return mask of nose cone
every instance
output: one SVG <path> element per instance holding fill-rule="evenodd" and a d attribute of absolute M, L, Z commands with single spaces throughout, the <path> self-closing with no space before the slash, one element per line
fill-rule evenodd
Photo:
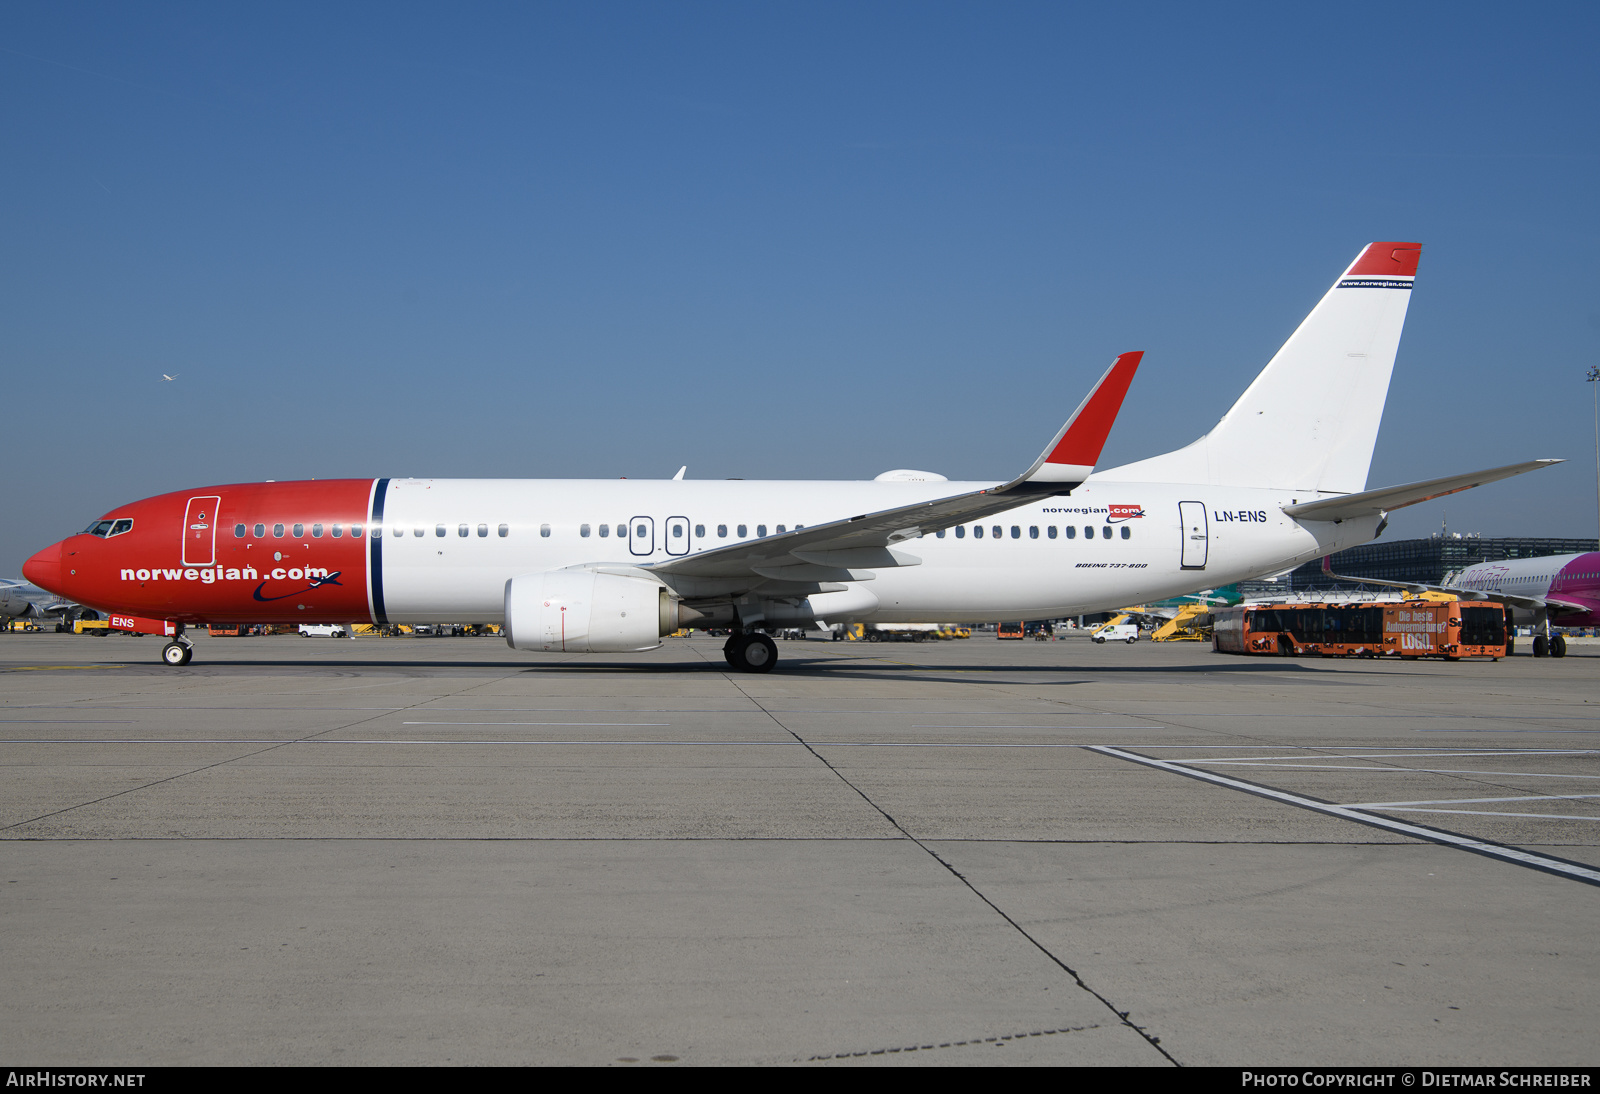
<path fill-rule="evenodd" d="M 24 564 L 23 573 L 26 580 L 41 588 L 58 595 L 62 595 L 61 568 L 62 543 L 57 543 L 38 552 Z"/>

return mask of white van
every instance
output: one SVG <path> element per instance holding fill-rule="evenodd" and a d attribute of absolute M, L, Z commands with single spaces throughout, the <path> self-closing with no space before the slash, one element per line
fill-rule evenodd
<path fill-rule="evenodd" d="M 343 638 L 348 636 L 345 626 L 337 624 L 321 625 L 300 624 L 297 631 L 301 637 L 324 637 Z"/>
<path fill-rule="evenodd" d="M 1133 643 L 1138 640 L 1138 627 L 1133 624 L 1120 624 L 1101 629 L 1098 633 L 1093 636 L 1093 641 L 1099 644 L 1104 644 L 1108 639 Z"/>

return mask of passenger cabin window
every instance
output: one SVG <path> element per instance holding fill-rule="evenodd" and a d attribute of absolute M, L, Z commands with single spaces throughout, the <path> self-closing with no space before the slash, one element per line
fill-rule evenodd
<path fill-rule="evenodd" d="M 993 538 L 997 539 L 1002 538 L 1002 526 L 992 526 L 991 530 Z"/>
<path fill-rule="evenodd" d="M 935 532 L 936 538 L 945 538 L 945 529 L 940 529 Z"/>
<path fill-rule="evenodd" d="M 477 535 L 481 538 L 486 538 L 488 535 L 488 525 L 480 523 L 477 527 Z"/>
<path fill-rule="evenodd" d="M 1094 526 L 1084 526 L 1084 536 L 1086 539 L 1090 539 L 1094 538 Z"/>
<path fill-rule="evenodd" d="M 694 534 L 697 539 L 705 537 L 705 525 L 696 524 L 694 531 Z"/>
<path fill-rule="evenodd" d="M 245 538 L 246 534 L 246 525 L 242 524 L 236 524 L 234 527 L 234 532 L 235 538 Z"/>
<path fill-rule="evenodd" d="M 423 538 L 426 534 L 426 527 L 421 525 L 416 525 L 414 528 L 414 535 L 418 538 Z"/>
<path fill-rule="evenodd" d="M 591 526 L 586 523 L 580 525 L 579 533 L 581 538 L 588 538 L 591 534 Z"/>
<path fill-rule="evenodd" d="M 1029 531 L 1029 537 L 1032 539 L 1039 539 L 1039 528 L 1036 526 L 1030 526 Z"/>
<path fill-rule="evenodd" d="M 313 538 L 322 538 L 324 531 L 324 525 L 320 523 L 314 523 L 312 526 L 312 534 Z"/>
<path fill-rule="evenodd" d="M 273 538 L 282 538 L 285 533 L 285 525 L 280 523 L 273 526 Z"/>
<path fill-rule="evenodd" d="M 1011 526 L 1010 531 L 1011 537 L 1014 539 L 1021 539 L 1021 530 L 1020 526 Z"/>
<path fill-rule="evenodd" d="M 984 534 L 984 528 L 980 525 L 973 525 L 973 537 L 977 539 L 983 538 Z"/>
<path fill-rule="evenodd" d="M 757 527 L 757 538 L 764 537 L 767 535 L 767 526 L 763 524 L 759 524 Z"/>
<path fill-rule="evenodd" d="M 747 535 L 747 525 L 739 524 L 736 529 L 738 538 L 745 538 Z"/>
<path fill-rule="evenodd" d="M 544 538 L 549 538 L 551 534 L 551 526 L 548 524 L 541 524 L 540 529 L 540 536 Z"/>
<path fill-rule="evenodd" d="M 1131 538 L 1131 530 L 1126 524 L 1120 529 L 1121 538 L 1126 540 Z"/>
<path fill-rule="evenodd" d="M 610 526 L 607 524 L 600 524 L 598 527 L 598 533 L 601 538 L 608 538 L 610 534 Z"/>
<path fill-rule="evenodd" d="M 470 533 L 469 525 L 463 523 L 458 525 L 458 538 L 468 538 Z"/>
<path fill-rule="evenodd" d="M 343 538 L 343 526 L 337 522 L 331 525 L 330 531 L 333 538 Z"/>
<path fill-rule="evenodd" d="M 447 530 L 444 524 L 440 523 L 435 525 L 435 534 L 437 538 L 444 538 L 447 534 Z"/>
<path fill-rule="evenodd" d="M 956 538 L 965 538 L 966 531 L 964 526 L 956 526 L 955 533 Z"/>
<path fill-rule="evenodd" d="M 1056 526 L 1050 525 L 1052 526 L 1047 526 L 1046 532 L 1049 539 L 1056 539 L 1058 534 Z"/>
<path fill-rule="evenodd" d="M 294 538 L 305 538 L 305 525 L 298 523 L 293 525 L 292 533 Z"/>
<path fill-rule="evenodd" d="M 786 530 L 786 526 L 781 524 L 777 525 L 775 530 L 777 534 L 784 534 Z"/>
<path fill-rule="evenodd" d="M 498 525 L 498 536 L 501 538 L 506 538 L 509 533 L 509 525 L 501 523 L 503 524 Z"/>
<path fill-rule="evenodd" d="M 720 538 L 726 538 L 728 534 L 728 526 L 725 524 L 719 524 L 717 527 L 717 536 Z"/>
<path fill-rule="evenodd" d="M 648 539 L 650 535 L 648 527 L 644 524 L 640 524 L 635 529 L 634 535 L 642 541 Z"/>
<path fill-rule="evenodd" d="M 1076 538 L 1077 532 L 1076 526 L 1069 526 L 1064 526 L 1065 537 L 1070 540 Z"/>
<path fill-rule="evenodd" d="M 352 524 L 350 527 L 350 534 L 352 538 L 360 538 L 363 533 L 363 525 L 359 524 Z M 380 529 L 375 527 L 372 533 L 376 536 Z"/>
<path fill-rule="evenodd" d="M 1101 532 L 1103 539 L 1111 539 L 1113 534 L 1113 529 L 1108 525 L 1102 527 Z"/>

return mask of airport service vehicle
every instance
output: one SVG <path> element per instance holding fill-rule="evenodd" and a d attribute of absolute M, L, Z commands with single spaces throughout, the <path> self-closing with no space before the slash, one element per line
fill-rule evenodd
<path fill-rule="evenodd" d="M 347 631 L 344 626 L 336 624 L 299 624 L 297 633 L 302 637 L 325 637 L 342 638 L 347 637 Z"/>
<path fill-rule="evenodd" d="M 1421 249 L 1415 243 L 1379 242 L 1365 247 L 1217 425 L 1186 448 L 1107 470 L 1094 469 L 1142 354 L 1121 354 L 1029 468 L 1009 481 L 952 482 L 937 474 L 900 469 L 864 482 L 653 481 L 361 479 L 224 485 L 171 493 L 118 507 L 83 531 L 35 554 L 24 567 L 28 580 L 78 602 L 169 619 L 181 627 L 206 622 L 431 624 L 467 620 L 500 623 L 509 646 L 521 650 L 607 653 L 649 649 L 683 626 L 730 631 L 723 654 L 738 671 L 769 672 L 778 656 L 767 630 L 838 623 L 963 623 L 1072 616 L 1188 593 L 1289 567 L 1377 537 L 1393 509 L 1549 465 L 1549 459 L 1370 491 L 1365 483 Z M 192 650 L 181 632 L 161 655 L 169 664 L 187 664 Z"/>
<path fill-rule="evenodd" d="M 1103 644 L 1108 641 L 1120 641 L 1130 644 L 1136 643 L 1138 636 L 1138 628 L 1136 624 L 1110 624 L 1099 629 L 1092 635 L 1092 640 L 1098 644 Z"/>
<path fill-rule="evenodd" d="M 1213 648 L 1218 652 L 1295 656 L 1304 655 L 1372 657 L 1393 656 L 1402 658 L 1441 657 L 1450 661 L 1472 656 L 1498 659 L 1511 653 L 1506 607 L 1497 603 L 1469 603 L 1418 599 L 1377 604 L 1284 603 L 1243 605 L 1214 609 Z"/>
<path fill-rule="evenodd" d="M 1399 587 L 1414 593 L 1435 592 L 1470 600 L 1492 599 L 1507 604 L 1515 625 L 1531 625 L 1534 629 L 1532 645 L 1534 657 L 1565 657 L 1566 645 L 1564 637 L 1550 633 L 1553 624 L 1565 627 L 1600 627 L 1600 551 L 1480 563 L 1446 576 L 1439 586 L 1333 574 L 1325 558 L 1323 572 L 1342 580 Z"/>
<path fill-rule="evenodd" d="M 1025 621 L 1006 621 L 998 624 L 996 636 L 998 640 L 1022 640 L 1025 635 Z"/>

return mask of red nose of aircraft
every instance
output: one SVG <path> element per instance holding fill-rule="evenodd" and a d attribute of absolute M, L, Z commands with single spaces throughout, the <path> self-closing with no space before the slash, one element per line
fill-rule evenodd
<path fill-rule="evenodd" d="M 24 578 L 36 586 L 61 596 L 61 568 L 62 544 L 56 543 L 38 552 L 26 561 L 23 567 Z"/>

